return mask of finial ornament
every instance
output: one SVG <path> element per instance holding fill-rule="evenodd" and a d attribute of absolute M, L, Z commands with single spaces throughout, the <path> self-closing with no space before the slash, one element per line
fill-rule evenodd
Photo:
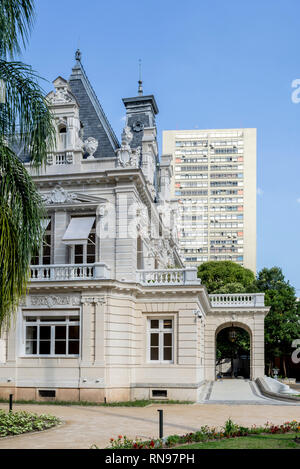
<path fill-rule="evenodd" d="M 141 62 L 142 62 L 140 58 L 139 61 L 139 75 L 138 86 L 139 84 L 138 89 L 138 95 L 141 96 L 143 95 L 143 91 L 141 75 Z"/>
<path fill-rule="evenodd" d="M 78 48 L 75 53 L 75 57 L 76 61 L 80 62 L 81 61 L 81 57 L 82 55 L 80 50 Z"/>

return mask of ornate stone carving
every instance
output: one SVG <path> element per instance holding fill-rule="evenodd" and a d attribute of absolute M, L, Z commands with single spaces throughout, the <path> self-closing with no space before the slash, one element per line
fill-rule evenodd
<path fill-rule="evenodd" d="M 80 306 L 81 302 L 81 298 L 79 296 L 61 295 L 32 295 L 28 298 L 30 298 L 30 302 L 32 306 L 42 306 L 46 307 L 51 308 L 58 306 L 63 306 L 67 305 L 76 306 Z"/>
<path fill-rule="evenodd" d="M 88 137 L 84 142 L 84 147 L 87 152 L 89 156 L 88 155 L 87 159 L 94 159 L 94 154 L 96 151 L 98 147 L 98 140 L 92 137 Z"/>
<path fill-rule="evenodd" d="M 130 129 L 127 125 L 123 130 L 121 144 L 121 148 L 116 150 L 117 160 L 117 165 L 124 167 L 132 167 L 137 168 L 139 165 L 140 156 L 141 148 L 137 147 L 136 149 L 131 149 L 130 144 L 133 138 L 133 135 Z"/>
<path fill-rule="evenodd" d="M 92 304 L 105 303 L 106 301 L 104 297 L 100 297 L 94 296 L 96 297 L 82 297 L 81 299 L 81 303 L 84 304 Z"/>
<path fill-rule="evenodd" d="M 50 105 L 63 105 L 68 104 L 74 102 L 75 104 L 75 100 L 71 93 L 70 94 L 68 83 L 64 80 L 60 78 L 58 78 L 54 83 L 56 90 L 55 92 L 51 92 L 47 97 L 47 100 Z"/>
<path fill-rule="evenodd" d="M 122 146 L 127 147 L 127 145 L 130 149 L 130 144 L 133 138 L 133 135 L 130 128 L 131 127 L 125 126 L 122 133 L 121 140 Z"/>
<path fill-rule="evenodd" d="M 60 204 L 73 202 L 76 198 L 76 194 L 69 193 L 59 186 L 56 186 L 53 190 L 49 195 L 43 195 L 42 198 L 45 203 L 49 205 L 52 204 Z"/>
<path fill-rule="evenodd" d="M 48 165 L 52 165 L 53 163 L 53 154 L 51 153 L 50 152 L 47 156 L 47 163 Z"/>
<path fill-rule="evenodd" d="M 68 305 L 70 302 L 70 297 L 68 296 L 62 296 L 48 295 L 46 296 L 31 296 L 31 303 L 32 305 L 41 306 L 47 306 L 48 308 L 52 308 L 53 306 L 57 306 Z"/>

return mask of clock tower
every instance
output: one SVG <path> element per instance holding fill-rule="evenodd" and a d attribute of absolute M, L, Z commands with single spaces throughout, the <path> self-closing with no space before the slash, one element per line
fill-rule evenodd
<path fill-rule="evenodd" d="M 123 102 L 125 106 L 126 110 L 126 126 L 130 127 L 133 134 L 133 139 L 131 143 L 132 149 L 142 145 L 142 140 L 144 133 L 144 128 L 156 128 L 155 116 L 158 114 L 158 108 L 155 99 L 153 95 L 144 96 L 140 95 L 135 97 L 129 98 L 123 98 Z"/>
<path fill-rule="evenodd" d="M 159 111 L 155 99 L 153 95 L 143 95 L 142 82 L 143 81 L 139 80 L 138 96 L 129 98 L 122 98 L 126 109 L 126 122 L 125 126 L 130 129 L 132 136 L 130 147 L 134 149 L 140 149 L 140 160 L 139 164 L 143 172 L 150 190 L 154 197 L 156 193 L 156 174 L 159 161 L 158 156 L 157 131 L 155 117 Z"/>

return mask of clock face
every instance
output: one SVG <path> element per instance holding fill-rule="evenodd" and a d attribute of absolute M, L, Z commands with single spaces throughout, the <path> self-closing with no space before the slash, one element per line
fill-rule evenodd
<path fill-rule="evenodd" d="M 139 132 L 143 130 L 144 126 L 142 123 L 143 122 L 138 121 L 136 122 L 135 122 L 133 126 L 133 130 L 136 132 Z"/>

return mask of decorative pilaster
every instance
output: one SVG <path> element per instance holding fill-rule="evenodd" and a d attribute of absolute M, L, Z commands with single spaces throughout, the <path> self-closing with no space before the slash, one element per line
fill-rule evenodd
<path fill-rule="evenodd" d="M 104 360 L 104 304 L 106 301 L 104 297 L 96 296 L 89 296 L 81 298 L 82 306 L 82 312 L 82 366 L 91 366 L 96 364 L 103 364 Z"/>

